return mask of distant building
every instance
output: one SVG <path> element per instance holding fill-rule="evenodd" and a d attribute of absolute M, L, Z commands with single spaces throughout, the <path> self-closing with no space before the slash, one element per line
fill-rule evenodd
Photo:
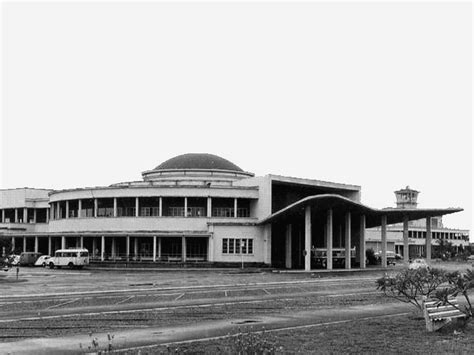
<path fill-rule="evenodd" d="M 143 173 L 141 181 L 116 183 L 109 186 L 56 190 L 46 190 L 26 188 L 0 190 L 0 238 L 9 239 L 14 252 L 31 251 L 52 254 L 55 250 L 73 247 L 84 247 L 89 250 L 92 262 L 145 263 L 206 263 L 213 265 L 234 263 L 261 264 L 281 268 L 310 270 L 314 268 L 353 267 L 357 265 L 364 268 L 366 241 L 376 230 L 366 228 L 380 227 L 379 237 L 382 254 L 382 266 L 386 266 L 386 250 L 392 246 L 392 228 L 386 226 L 406 221 L 406 233 L 421 232 L 414 225 L 408 226 L 408 221 L 424 218 L 437 218 L 445 214 L 460 212 L 462 208 L 413 209 L 414 196 L 400 195 L 409 199 L 394 209 L 375 209 L 361 204 L 361 186 L 310 179 L 272 175 L 257 177 L 227 160 L 213 154 L 185 154 L 170 159 Z M 427 242 L 426 255 L 430 258 L 431 244 Z"/>
<path fill-rule="evenodd" d="M 448 241 L 457 249 L 470 246 L 469 239 L 469 231 L 465 230 L 443 227 L 442 216 L 431 217 L 431 231 L 432 237 L 431 244 L 434 246 L 438 245 L 440 240 Z M 420 257 L 426 255 L 426 237 L 427 231 L 425 218 L 418 220 L 413 220 L 408 222 L 408 232 L 409 258 Z M 399 223 L 393 225 L 387 226 L 387 249 L 404 256 L 403 239 L 403 223 Z M 413 190 L 408 186 L 404 189 L 395 191 L 397 209 L 416 209 L 419 191 Z M 376 252 L 382 250 L 380 234 L 380 226 L 366 230 L 366 244 L 367 248 L 371 248 Z"/>

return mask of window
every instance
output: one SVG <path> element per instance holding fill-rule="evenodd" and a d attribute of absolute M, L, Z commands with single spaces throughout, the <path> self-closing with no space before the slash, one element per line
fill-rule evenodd
<path fill-rule="evenodd" d="M 253 238 L 223 238 L 222 253 L 225 254 L 238 254 L 236 255 L 245 254 L 253 254 Z"/>

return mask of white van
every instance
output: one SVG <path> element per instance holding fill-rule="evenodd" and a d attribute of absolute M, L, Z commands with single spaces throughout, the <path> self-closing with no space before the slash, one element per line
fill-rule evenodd
<path fill-rule="evenodd" d="M 51 257 L 48 262 L 49 267 L 52 269 L 55 267 L 60 268 L 63 266 L 66 266 L 70 268 L 81 268 L 85 265 L 89 265 L 89 254 L 87 249 L 60 249 L 55 252 L 54 256 Z"/>

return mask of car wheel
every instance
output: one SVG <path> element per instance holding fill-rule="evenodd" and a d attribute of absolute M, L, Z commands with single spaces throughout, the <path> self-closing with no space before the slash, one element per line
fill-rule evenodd
<path fill-rule="evenodd" d="M 52 261 L 50 264 L 49 262 L 49 267 L 50 269 L 54 269 L 54 264 Z"/>
<path fill-rule="evenodd" d="M 69 262 L 68 265 L 69 268 L 72 269 L 74 268 L 74 264 L 71 262 Z"/>
<path fill-rule="evenodd" d="M 44 261 L 42 264 L 43 267 L 46 267 L 46 263 Z"/>

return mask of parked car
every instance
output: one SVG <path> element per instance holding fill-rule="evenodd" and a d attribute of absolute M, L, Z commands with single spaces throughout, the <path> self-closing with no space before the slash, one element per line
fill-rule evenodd
<path fill-rule="evenodd" d="M 34 265 L 34 266 L 38 266 L 47 267 L 45 266 L 49 265 L 49 259 L 52 257 L 48 255 L 41 255 L 36 261 Z"/>
<path fill-rule="evenodd" d="M 14 266 L 19 264 L 20 257 L 21 256 L 12 254 L 13 255 L 10 255 L 6 258 L 8 259 L 7 262 L 8 265 Z"/>
<path fill-rule="evenodd" d="M 425 259 L 419 258 L 410 261 L 409 265 L 409 269 L 430 268 L 429 267 L 429 266 Z"/>
<path fill-rule="evenodd" d="M 20 254 L 19 265 L 24 266 L 33 266 L 38 258 L 42 255 L 41 253 L 33 252 L 24 252 Z"/>

